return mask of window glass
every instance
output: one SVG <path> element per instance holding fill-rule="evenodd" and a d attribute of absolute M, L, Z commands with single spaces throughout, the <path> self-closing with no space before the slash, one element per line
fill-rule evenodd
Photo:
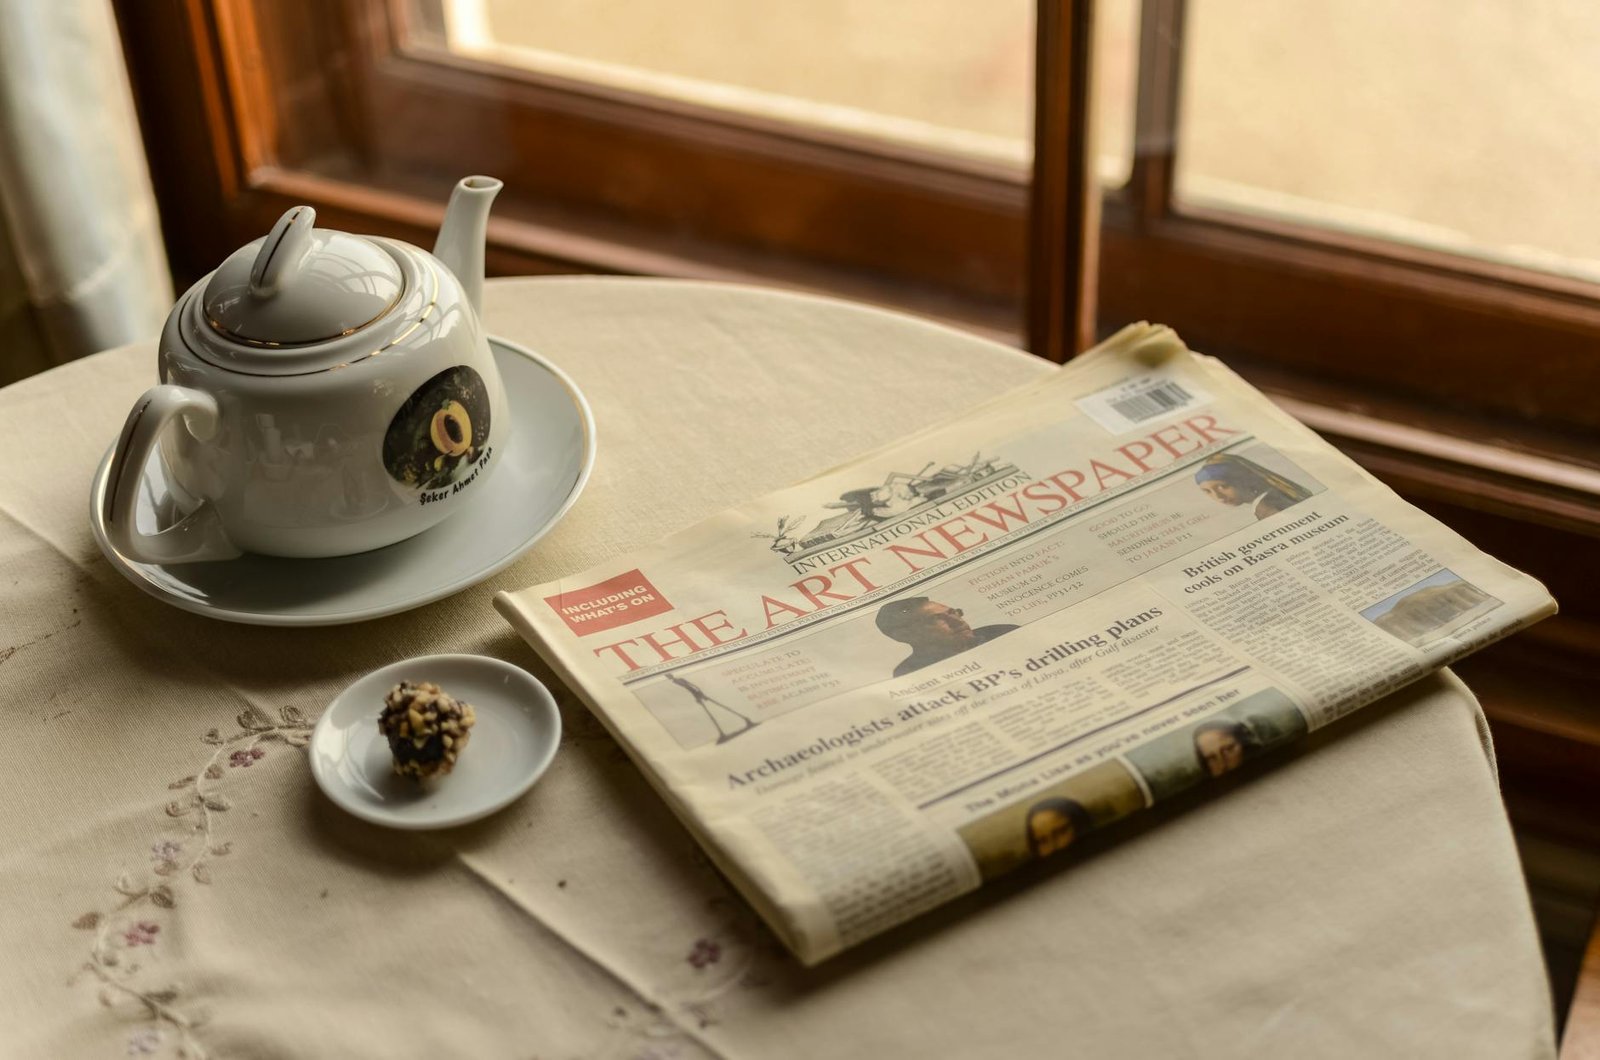
<path fill-rule="evenodd" d="M 1435 0 L 1192 0 L 1187 6 L 1176 190 L 1179 205 L 1218 207 L 1278 216 L 1600 281 L 1600 213 L 1593 201 L 1600 161 L 1600 8 L 1593 1 Z"/>
<path fill-rule="evenodd" d="M 1010 164 L 1022 169 L 1031 162 L 1035 0 L 993 0 L 976 8 L 965 0 L 772 0 L 689 0 L 671 5 L 645 0 L 415 0 L 428 17 L 417 21 L 442 28 L 440 43 L 458 54 L 551 74 Z M 1097 8 L 1097 143 L 1101 176 L 1111 185 L 1128 178 L 1137 56 L 1138 0 L 1107 0 Z"/>
<path fill-rule="evenodd" d="M 780 0 L 695 0 L 666 4 L 650 0 L 434 0 L 441 9 L 445 40 L 452 51 L 505 64 L 687 101 L 1021 165 L 1031 159 L 1033 0 L 992 0 L 976 10 L 963 0 Z"/>

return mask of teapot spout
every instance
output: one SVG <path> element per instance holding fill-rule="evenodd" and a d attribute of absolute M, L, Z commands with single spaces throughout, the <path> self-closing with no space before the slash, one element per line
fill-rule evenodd
<path fill-rule="evenodd" d="M 470 176 L 461 180 L 454 188 L 432 253 L 455 275 L 475 313 L 481 316 L 481 296 L 484 271 L 487 220 L 493 200 L 503 185 L 500 180 L 485 176 Z"/>

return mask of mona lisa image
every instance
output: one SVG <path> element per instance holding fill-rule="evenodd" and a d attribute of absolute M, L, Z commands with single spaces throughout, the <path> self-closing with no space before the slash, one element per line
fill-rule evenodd
<path fill-rule="evenodd" d="M 1024 832 L 1030 852 L 1036 858 L 1045 857 L 1063 850 L 1092 830 L 1093 824 L 1086 809 L 1073 799 L 1055 795 L 1030 805 L 1024 820 Z"/>
<path fill-rule="evenodd" d="M 1203 782 L 1229 776 L 1254 761 L 1308 733 L 1306 718 L 1287 696 L 1275 689 L 1267 689 L 1246 697 L 1187 726 L 1175 730 L 1126 753 L 1129 762 L 1145 780 L 1156 802 Z"/>
<path fill-rule="evenodd" d="M 1089 767 L 1063 781 L 1041 787 L 957 829 L 985 881 L 1033 861 L 1058 858 L 1079 845 L 1088 835 L 1145 806 L 1144 794 L 1123 764 L 1113 760 Z"/>

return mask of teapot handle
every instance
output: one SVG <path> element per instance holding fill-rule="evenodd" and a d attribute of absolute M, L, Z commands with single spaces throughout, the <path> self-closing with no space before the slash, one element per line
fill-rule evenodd
<path fill-rule="evenodd" d="M 205 392 L 172 385 L 152 386 L 134 405 L 120 434 L 107 476 L 103 513 L 108 539 L 118 551 L 139 562 L 163 564 L 232 559 L 243 554 L 224 533 L 215 504 L 210 499 L 172 526 L 155 534 L 142 533 L 135 524 L 135 506 L 147 462 L 167 423 L 182 414 L 186 429 L 203 442 L 215 435 L 219 420 L 217 400 Z"/>

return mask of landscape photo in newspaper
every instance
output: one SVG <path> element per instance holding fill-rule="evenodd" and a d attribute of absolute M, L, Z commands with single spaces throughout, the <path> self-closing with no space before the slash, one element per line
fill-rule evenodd
<path fill-rule="evenodd" d="M 497 598 L 496 605 L 607 726 L 694 835 L 799 958 L 812 964 L 1029 862 L 1068 852 L 1081 838 L 1188 788 L 1225 776 L 1458 657 L 1554 611 L 1544 587 L 1486 555 L 1398 497 L 1216 362 L 1190 353 L 1170 330 L 1140 324 L 1034 383 L 806 482 L 751 502 L 599 568 Z"/>

